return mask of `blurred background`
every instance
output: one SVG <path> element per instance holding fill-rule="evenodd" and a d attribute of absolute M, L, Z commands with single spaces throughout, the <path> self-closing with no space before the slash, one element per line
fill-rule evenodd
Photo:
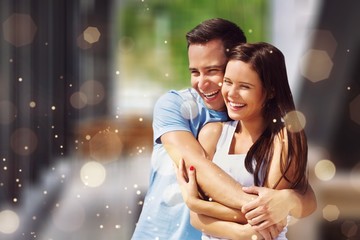
<path fill-rule="evenodd" d="M 142 201 L 148 186 L 150 156 L 152 149 L 152 108 L 159 95 L 170 89 L 179 89 L 189 86 L 189 79 L 185 33 L 207 18 L 222 17 L 233 21 L 243 28 L 249 42 L 268 41 L 278 47 L 285 55 L 291 88 L 309 140 L 309 170 L 311 183 L 318 198 L 318 210 L 308 218 L 290 222 L 288 239 L 329 240 L 360 239 L 360 32 L 357 25 L 360 21 L 360 2 L 356 0 L 231 0 L 217 1 L 199 0 L 195 1 L 185 0 L 2 0 L 0 4 L 1 31 L 0 36 L 0 239 L 26 240 L 33 239 L 48 240 L 77 239 L 130 239 L 142 206 Z"/>

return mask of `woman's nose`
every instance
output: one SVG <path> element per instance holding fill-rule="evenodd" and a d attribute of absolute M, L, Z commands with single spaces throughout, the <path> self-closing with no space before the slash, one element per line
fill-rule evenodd
<path fill-rule="evenodd" d="M 228 95 L 234 98 L 240 97 L 239 96 L 239 95 L 234 87 L 230 87 L 228 90 Z"/>

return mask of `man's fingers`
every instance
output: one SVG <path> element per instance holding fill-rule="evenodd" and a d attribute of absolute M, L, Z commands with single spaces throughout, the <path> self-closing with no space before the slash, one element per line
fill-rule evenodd
<path fill-rule="evenodd" d="M 254 194 L 258 195 L 259 193 L 259 187 L 255 186 L 252 186 L 248 187 L 242 187 L 242 190 L 246 193 L 250 194 Z"/>

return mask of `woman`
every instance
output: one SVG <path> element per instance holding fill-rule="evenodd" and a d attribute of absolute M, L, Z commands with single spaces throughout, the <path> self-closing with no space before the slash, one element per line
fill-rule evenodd
<path fill-rule="evenodd" d="M 297 119 L 291 119 L 291 123 L 286 123 L 287 114 L 296 110 L 287 78 L 284 56 L 277 48 L 267 43 L 259 43 L 251 44 L 247 43 L 237 46 L 231 51 L 229 61 L 227 65 L 222 88 L 222 94 L 225 101 L 229 116 L 233 121 L 222 123 L 209 123 L 200 131 L 199 140 L 207 154 L 209 159 L 211 159 L 244 186 L 256 185 L 276 189 L 300 189 L 305 192 L 308 185 L 307 176 L 307 142 L 304 130 L 297 127 L 301 125 Z M 206 209 L 210 209 L 215 202 L 202 200 L 197 191 L 194 169 L 190 166 L 189 181 L 186 180 L 186 172 L 181 165 L 177 177 L 182 189 L 183 196 L 191 211 L 191 221 L 193 226 L 203 231 L 203 239 L 214 239 L 218 237 L 234 239 L 252 239 L 255 234 L 259 240 L 262 236 L 250 226 L 251 220 L 244 224 L 237 224 L 230 221 L 235 218 L 244 219 L 240 216 L 230 213 L 228 221 L 214 219 Z M 282 226 L 278 225 L 271 232 L 272 238 L 285 239 L 286 228 L 282 231 Z"/>

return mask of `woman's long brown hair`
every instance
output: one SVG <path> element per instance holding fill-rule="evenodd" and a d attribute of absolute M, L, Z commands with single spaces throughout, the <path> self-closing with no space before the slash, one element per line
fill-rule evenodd
<path fill-rule="evenodd" d="M 286 128 L 284 120 L 287 113 L 295 110 L 295 106 L 288 81 L 284 56 L 279 49 L 267 43 L 260 42 L 252 44 L 248 43 L 239 45 L 232 49 L 229 60 L 239 60 L 251 65 L 254 71 L 256 71 L 261 80 L 268 97 L 265 102 L 263 112 L 267 125 L 266 129 L 248 151 L 245 161 L 245 166 L 247 170 L 254 175 L 254 183 L 258 186 L 265 186 L 268 178 L 269 170 L 274 151 L 275 137 L 283 134 L 287 134 L 287 145 L 287 154 L 281 154 L 281 158 L 287 159 L 280 159 L 280 164 L 282 176 L 275 185 L 270 187 L 276 188 L 279 182 L 283 179 L 289 182 L 290 188 L 302 189 L 305 191 L 308 182 L 307 177 L 307 156 L 308 152 L 306 135 L 303 129 L 299 131 L 282 131 Z M 296 168 L 290 180 L 287 176 L 290 166 Z M 252 164 L 254 160 L 257 164 Z"/>

